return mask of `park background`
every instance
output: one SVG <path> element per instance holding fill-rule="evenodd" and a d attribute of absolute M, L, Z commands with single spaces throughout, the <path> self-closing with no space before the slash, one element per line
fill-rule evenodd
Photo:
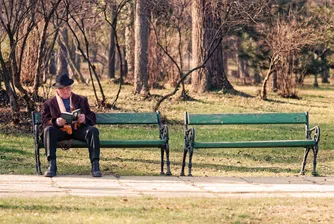
<path fill-rule="evenodd" d="M 334 30 L 333 1 L 272 1 L 268 0 L 244 1 L 164 1 L 68 1 L 64 0 L 22 1 L 5 1 L 1 1 L 0 32 L 0 81 L 1 93 L 0 174 L 35 174 L 33 139 L 31 125 L 31 111 L 40 111 L 41 104 L 55 93 L 51 86 L 57 74 L 68 73 L 75 81 L 73 91 L 88 97 L 92 109 L 97 112 L 149 112 L 159 110 L 169 125 L 170 133 L 171 169 L 173 175 L 179 175 L 183 150 L 183 113 L 226 113 L 309 112 L 310 127 L 317 125 L 321 128 L 317 170 L 320 176 L 332 176 L 334 168 L 333 143 L 333 96 L 333 38 Z M 195 219 L 200 223 L 233 222 L 237 223 L 258 222 L 331 222 L 331 199 L 237 199 L 219 200 L 197 199 L 156 201 L 150 198 L 129 199 L 59 198 L 51 203 L 44 199 L 1 199 L 3 220 L 18 222 L 24 220 L 28 222 L 61 220 L 64 224 L 80 216 L 74 223 L 90 222 L 92 216 L 97 224 L 110 219 L 110 215 L 116 217 L 113 222 L 165 223 L 166 210 L 171 210 L 167 216 L 171 223 L 188 223 Z M 193 176 L 294 176 L 299 174 L 304 148 L 273 148 L 269 149 L 201 149 L 193 153 Z M 159 175 L 160 149 L 101 149 L 101 167 L 104 175 Z M 240 127 L 202 127 L 197 133 L 198 138 L 212 141 L 282 139 L 304 138 L 304 126 L 283 126 L 279 125 L 261 126 L 252 125 Z M 73 149 L 68 151 L 58 151 L 59 175 L 86 175 L 91 173 L 86 149 Z M 101 139 L 158 137 L 157 129 L 152 127 L 125 129 L 117 127 L 101 127 Z M 311 175 L 312 157 L 310 152 L 305 175 Z M 42 169 L 46 169 L 46 162 L 42 158 Z M 106 209 L 113 205 L 115 210 Z"/>

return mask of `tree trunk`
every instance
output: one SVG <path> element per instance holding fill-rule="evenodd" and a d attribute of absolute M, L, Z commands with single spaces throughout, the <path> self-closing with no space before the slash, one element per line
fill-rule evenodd
<path fill-rule="evenodd" d="M 321 77 L 322 81 L 320 82 L 325 83 L 330 83 L 329 80 L 330 74 L 329 76 L 330 72 L 329 69 L 331 68 L 328 67 L 326 68 L 325 69 L 321 74 Z"/>
<path fill-rule="evenodd" d="M 276 63 L 276 60 L 279 58 L 276 56 L 274 54 L 272 58 L 271 58 L 269 66 L 266 77 L 264 78 L 260 94 L 260 98 L 263 100 L 267 100 L 267 93 L 266 89 L 267 83 L 271 74 L 274 73 L 276 73 L 276 70 L 274 69 L 273 68 Z"/>
<path fill-rule="evenodd" d="M 77 66 L 76 63 L 72 57 L 75 57 L 76 54 L 71 54 L 68 44 L 68 38 L 64 37 L 62 32 L 61 34 L 60 32 L 60 38 L 58 39 L 62 47 L 60 48 L 63 54 L 68 56 L 69 57 L 65 58 L 67 65 L 69 65 L 70 68 L 72 72 L 73 77 L 80 83 L 83 83 L 87 85 L 86 81 L 83 76 L 80 70 Z M 66 50 L 65 51 L 65 52 L 62 51 Z M 67 38 L 67 42 L 66 40 Z"/>
<path fill-rule="evenodd" d="M 319 86 L 317 77 L 319 76 L 316 74 L 314 76 L 314 82 L 313 86 L 316 88 L 320 87 Z"/>
<path fill-rule="evenodd" d="M 115 41 L 116 23 L 116 5 L 113 1 L 112 3 L 110 3 L 111 12 L 110 12 L 112 24 L 110 32 L 109 48 L 108 61 L 108 78 L 110 79 L 114 79 L 115 77 L 115 55 L 116 57 L 115 50 Z"/>
<path fill-rule="evenodd" d="M 57 71 L 57 75 L 64 74 L 68 74 L 68 64 L 67 59 L 69 56 L 67 53 L 66 48 L 63 43 L 68 43 L 68 33 L 67 28 L 63 28 L 60 32 L 61 32 L 59 36 L 58 37 L 57 44 L 58 42 L 58 54 Z M 58 39 L 61 38 L 62 38 L 62 40 Z"/>
<path fill-rule="evenodd" d="M 134 21 L 134 13 L 133 15 L 134 10 L 134 6 L 132 3 L 132 1 L 131 1 L 127 4 L 126 9 L 127 17 L 125 23 L 126 23 L 125 32 L 125 49 L 126 53 L 125 58 L 127 69 L 126 68 L 127 74 L 127 75 L 132 77 L 134 73 L 134 47 L 133 49 L 134 44 L 133 37 L 134 37 L 133 32 L 134 34 L 134 27 L 133 29 Z"/>
<path fill-rule="evenodd" d="M 19 110 L 20 112 L 20 107 L 18 103 L 17 96 L 11 84 L 11 76 L 8 67 L 6 66 L 10 64 L 8 64 L 6 65 L 2 55 L 2 53 L 0 50 L 0 62 L 1 66 L 2 74 L 3 81 L 5 85 L 5 88 L 9 97 L 10 107 L 11 108 L 12 120 L 15 123 L 19 123 L 18 116 Z"/>
<path fill-rule="evenodd" d="M 272 90 L 273 92 L 277 92 L 278 90 L 277 74 L 277 72 L 274 72 L 272 75 Z"/>
<path fill-rule="evenodd" d="M 227 92 L 234 91 L 233 87 L 228 80 L 225 72 L 224 63 L 222 42 L 218 42 L 214 43 L 216 34 L 218 30 L 219 24 L 218 18 L 214 16 L 212 11 L 204 9 L 205 2 L 206 1 L 197 0 L 192 2 L 192 36 L 193 58 L 193 68 L 203 63 L 205 57 L 209 57 L 205 53 L 212 52 L 212 54 L 210 58 L 205 66 L 205 69 L 201 69 L 193 73 L 192 78 L 192 90 L 199 93 L 206 92 L 210 90 L 222 90 L 223 92 Z M 212 49 L 212 46 L 216 46 L 216 49 Z M 208 13 L 204 13 L 205 10 Z"/>
<path fill-rule="evenodd" d="M 147 67 L 148 61 L 148 39 L 149 35 L 148 10 L 148 0 L 136 0 L 135 19 L 135 50 L 134 73 L 134 94 L 141 94 L 146 95 L 149 93 L 148 78 L 148 71 Z"/>
<path fill-rule="evenodd" d="M 20 80 L 20 73 L 17 60 L 16 52 L 17 51 L 13 50 L 10 55 L 9 64 L 10 62 L 10 69 L 8 69 L 8 72 L 11 72 L 12 78 L 13 76 L 13 81 L 14 85 L 18 91 L 19 91 L 21 96 L 25 101 L 27 105 L 27 108 L 29 112 L 33 111 L 35 107 L 34 102 L 32 101 L 30 96 L 27 90 L 23 88 L 23 87 Z M 15 49 L 17 42 L 14 41 L 14 37 L 12 36 L 8 39 L 10 39 L 10 45 L 11 49 Z M 14 89 L 13 87 L 13 91 L 15 91 Z"/>
<path fill-rule="evenodd" d="M 199 0 L 194 0 L 191 7 L 192 15 L 192 67 L 196 67 L 198 65 L 203 64 L 204 54 L 203 49 L 204 51 L 204 38 L 203 31 L 204 33 L 203 24 L 203 16 L 204 11 L 203 7 L 204 7 L 203 3 Z M 191 76 L 191 91 L 201 93 L 207 91 L 207 78 L 204 72 L 204 69 L 200 69 L 193 72 Z"/>

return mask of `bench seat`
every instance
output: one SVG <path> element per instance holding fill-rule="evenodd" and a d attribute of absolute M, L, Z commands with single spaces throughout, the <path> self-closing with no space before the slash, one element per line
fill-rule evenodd
<path fill-rule="evenodd" d="M 134 148 L 153 147 L 162 147 L 165 145 L 165 141 L 161 140 L 100 140 L 100 147 L 103 148 Z M 88 146 L 85 142 L 77 140 L 72 140 L 70 141 L 67 140 L 59 142 L 58 141 L 57 148 L 61 148 L 63 145 L 67 145 L 71 148 L 87 148 Z M 44 144 L 41 142 L 38 143 L 39 148 L 44 148 Z"/>
<path fill-rule="evenodd" d="M 195 142 L 193 147 L 196 148 L 259 148 L 278 147 L 301 147 L 312 146 L 316 145 L 316 141 L 314 140 L 277 140 L 275 141 L 249 141 L 227 142 Z"/>

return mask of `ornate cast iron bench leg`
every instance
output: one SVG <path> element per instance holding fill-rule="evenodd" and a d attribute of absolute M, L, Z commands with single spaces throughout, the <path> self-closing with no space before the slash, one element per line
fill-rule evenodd
<path fill-rule="evenodd" d="M 189 170 L 188 176 L 192 176 L 192 172 L 191 174 L 192 170 L 192 162 L 193 150 L 194 150 L 192 146 L 190 146 L 189 155 L 189 162 L 188 166 Z"/>
<path fill-rule="evenodd" d="M 162 148 L 161 146 L 161 170 L 160 175 L 164 175 L 164 152 L 166 155 L 166 164 L 167 170 L 166 175 L 172 175 L 171 170 L 170 172 L 170 167 L 169 150 L 169 142 L 168 144 L 169 138 L 168 127 L 169 126 L 165 125 L 160 129 L 160 139 L 164 140 L 166 142 Z"/>
<path fill-rule="evenodd" d="M 313 164 L 313 168 L 312 175 L 314 176 L 318 176 L 317 171 L 316 173 L 317 160 L 318 148 L 318 144 L 317 144 L 312 148 L 313 150 L 314 157 Z"/>
<path fill-rule="evenodd" d="M 186 163 L 187 162 L 185 162 L 188 150 L 188 149 L 187 145 L 184 149 L 183 156 L 182 164 L 182 168 L 181 171 L 180 176 L 185 176 L 184 171 Z"/>
<path fill-rule="evenodd" d="M 35 156 L 36 168 L 36 172 L 38 175 L 42 175 L 41 167 L 40 158 L 40 151 L 38 146 L 38 142 L 37 145 L 35 142 Z"/>
<path fill-rule="evenodd" d="M 311 148 L 312 147 L 309 146 L 305 147 L 304 157 L 303 158 L 302 167 L 300 173 L 301 175 L 305 175 L 305 168 L 308 154 Z"/>
<path fill-rule="evenodd" d="M 164 151 L 165 151 L 163 146 L 162 148 L 161 146 L 161 170 L 160 175 L 164 175 Z"/>
<path fill-rule="evenodd" d="M 168 142 L 165 146 L 166 154 L 166 158 L 167 170 L 166 175 L 171 176 L 169 175 L 173 175 L 172 174 L 170 170 L 170 166 L 169 151 L 169 146 Z"/>
<path fill-rule="evenodd" d="M 188 166 L 189 170 L 188 176 L 192 176 L 191 170 L 192 168 L 192 160 L 194 148 L 195 131 L 194 127 L 193 129 L 192 127 L 189 132 L 189 162 Z"/>

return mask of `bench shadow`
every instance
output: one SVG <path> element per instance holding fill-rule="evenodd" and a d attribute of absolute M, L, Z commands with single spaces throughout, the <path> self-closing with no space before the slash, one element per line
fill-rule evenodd
<path fill-rule="evenodd" d="M 156 164 L 160 165 L 160 160 L 156 159 L 158 160 L 141 159 L 137 159 L 133 158 L 134 159 L 126 158 L 121 158 L 117 157 L 115 158 L 105 158 L 101 160 L 104 161 L 114 161 L 127 162 L 131 161 L 129 162 L 139 162 L 147 164 L 147 163 L 150 164 Z"/>
<path fill-rule="evenodd" d="M 317 105 L 313 105 L 307 104 L 291 102 L 285 102 L 280 100 L 268 99 L 265 101 L 269 102 L 283 104 L 291 105 L 304 106 L 316 108 L 320 107 Z M 323 105 L 323 108 L 329 108 L 329 106 L 327 106 Z"/>
<path fill-rule="evenodd" d="M 212 154 L 208 153 L 204 155 L 207 157 L 216 158 L 218 159 L 225 158 L 232 158 L 236 159 L 241 158 L 246 158 L 252 161 L 257 162 L 262 161 L 271 164 L 276 163 L 289 164 L 293 163 L 298 160 L 300 160 L 300 164 L 303 161 L 304 149 L 301 149 L 300 154 L 299 156 L 287 156 L 287 154 L 272 154 L 272 152 L 269 152 L 260 157 L 259 156 L 259 155 L 247 153 L 248 152 L 237 152 L 234 154 L 228 153 L 230 154 L 224 153 L 217 155 Z M 307 158 L 307 162 L 311 160 L 313 160 L 313 154 L 311 149 L 310 151 Z M 193 160 L 196 160 L 196 155 L 194 154 Z"/>
<path fill-rule="evenodd" d="M 31 156 L 35 153 L 32 151 L 33 152 L 28 152 L 26 151 L 13 148 L 0 147 L 0 152 L 5 153 L 3 154 L 8 153 L 13 153 L 21 155 L 27 155 Z"/>
<path fill-rule="evenodd" d="M 255 173 L 261 171 L 265 171 L 273 173 L 279 173 L 283 172 L 290 173 L 294 173 L 298 174 L 300 171 L 300 169 L 283 168 L 277 167 L 259 167 L 241 166 L 221 165 L 213 164 L 193 163 L 193 170 L 196 170 L 196 168 L 209 169 L 207 168 L 212 169 L 228 171 L 236 171 L 244 173 Z M 186 172 L 188 167 L 186 165 Z"/>

